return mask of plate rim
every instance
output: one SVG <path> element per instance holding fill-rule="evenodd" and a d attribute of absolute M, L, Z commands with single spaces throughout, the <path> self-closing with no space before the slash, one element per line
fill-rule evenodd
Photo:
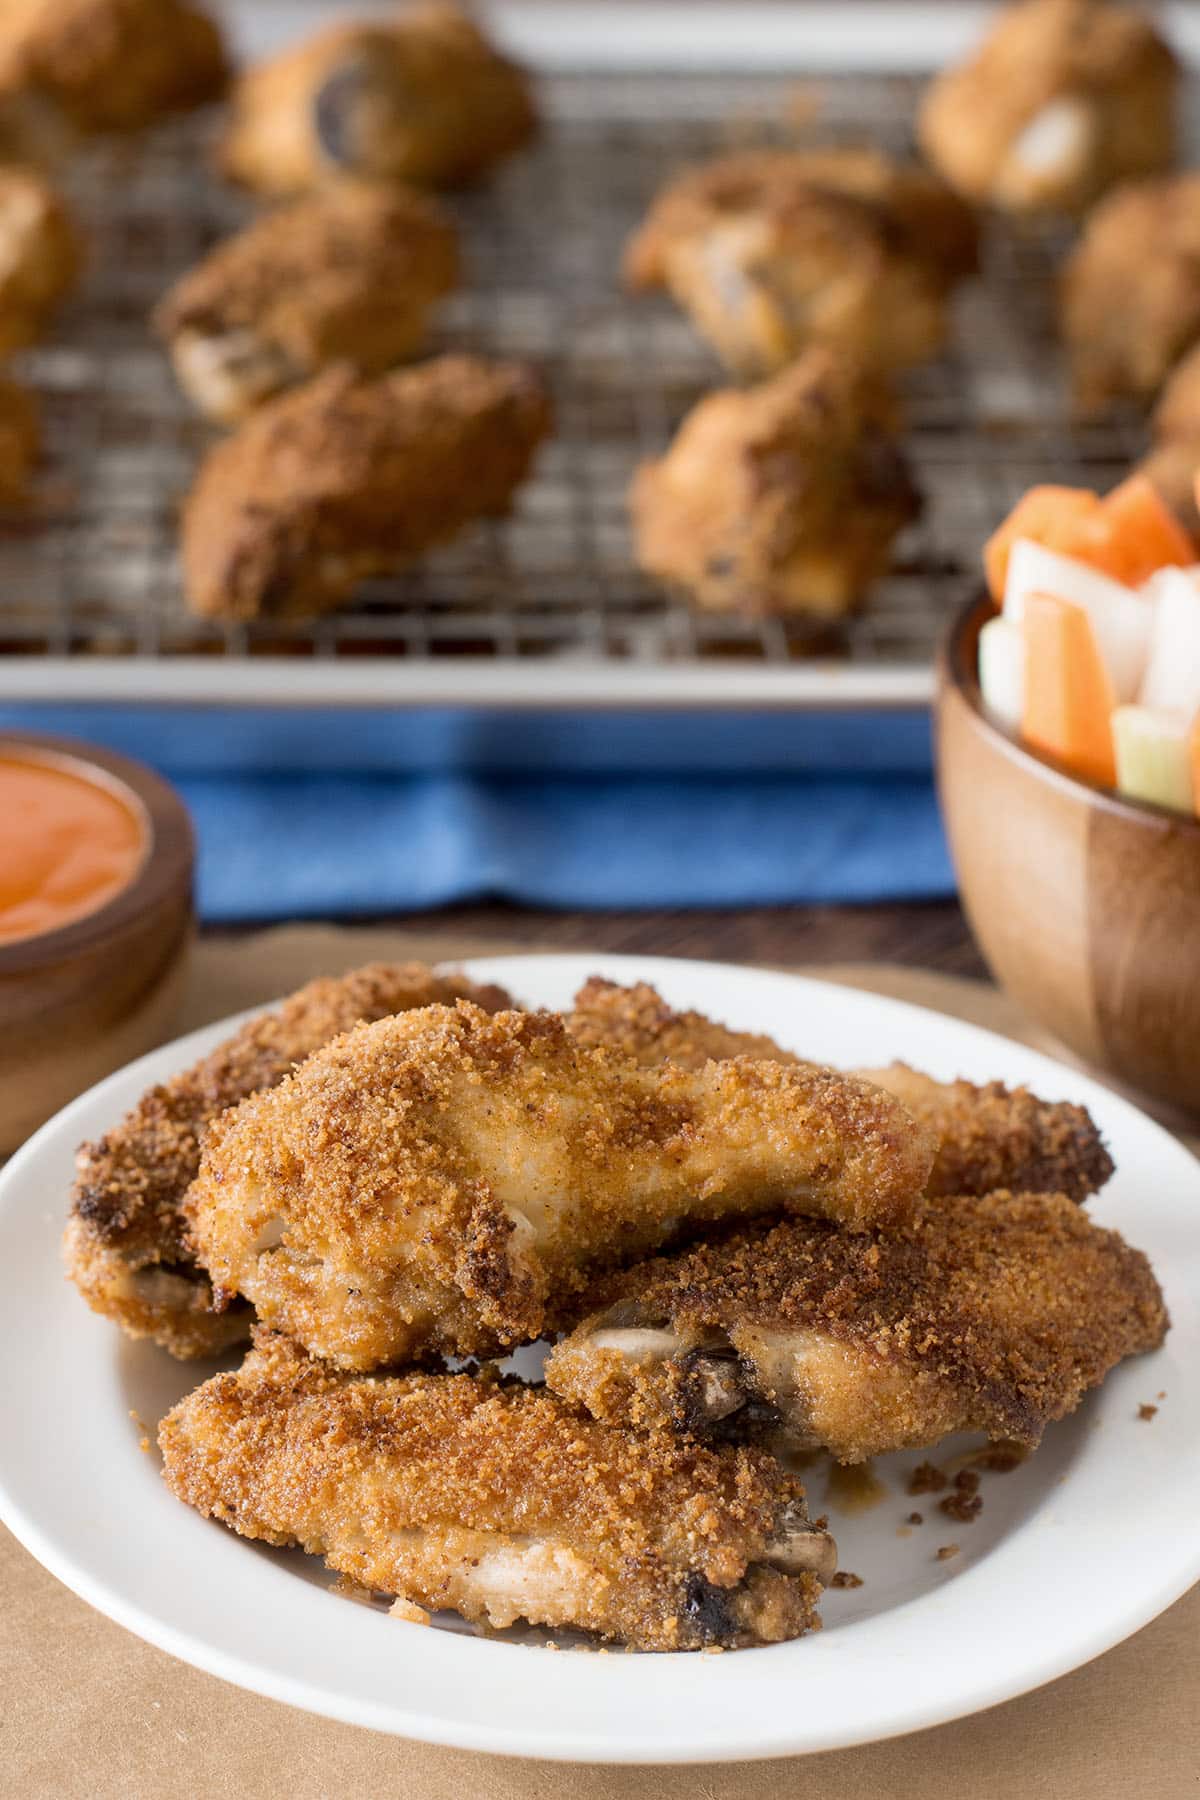
<path fill-rule="evenodd" d="M 0 1437 L 0 1519 L 43 1566 L 95 1609 L 177 1659 L 267 1698 L 341 1721 L 444 1746 L 559 1762 L 695 1764 L 810 1754 L 903 1736 L 991 1708 L 1060 1678 L 1131 1637 L 1200 1581 L 1200 1533 L 1189 1557 L 1179 1556 L 1160 1580 L 1105 1615 L 1103 1627 L 1075 1635 L 1069 1646 L 1030 1653 L 1019 1675 L 1006 1668 L 976 1679 L 972 1693 L 958 1695 L 949 1706 L 936 1697 L 908 1706 L 904 1717 L 815 1732 L 804 1720 L 747 1744 L 740 1717 L 726 1749 L 631 1737 L 617 1742 L 598 1729 L 590 1740 L 576 1731 L 561 1739 L 545 1729 L 531 1737 L 529 1727 L 492 1724 L 348 1696 L 232 1653 L 156 1617 L 91 1571 L 78 1553 L 49 1537 L 9 1491 Z M 796 988 L 801 993 L 816 989 L 889 1014 L 898 1022 L 916 1015 L 986 1045 L 1017 1049 L 1033 1066 L 1103 1099 L 1104 1108 L 1152 1132 L 1172 1152 L 1194 1160 L 1185 1145 L 1124 1097 L 1103 1087 L 1095 1078 L 1004 1035 L 931 1008 L 805 974 L 692 958 L 577 952 L 516 952 L 445 963 L 479 979 L 503 979 L 506 970 L 519 989 L 519 967 L 571 966 L 624 979 L 661 977 L 663 966 Z M 0 1213 L 20 1201 L 22 1175 L 46 1148 L 57 1147 L 75 1115 L 103 1100 L 108 1090 L 123 1090 L 169 1053 L 178 1068 L 272 1002 L 265 1002 L 176 1038 L 98 1082 L 45 1124 L 0 1171 Z M 958 1592 L 986 1568 L 986 1560 L 955 1579 Z M 927 1593 L 890 1610 L 890 1615 L 936 1598 Z"/>

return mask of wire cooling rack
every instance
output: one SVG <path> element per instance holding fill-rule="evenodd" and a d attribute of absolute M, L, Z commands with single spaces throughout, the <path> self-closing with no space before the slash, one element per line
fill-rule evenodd
<path fill-rule="evenodd" d="M 182 601 L 175 549 L 179 501 L 212 434 L 189 410 L 146 326 L 147 312 L 169 283 L 252 210 L 208 173 L 209 120 L 182 120 L 135 144 L 96 150 L 70 174 L 71 197 L 92 243 L 87 281 L 50 340 L 20 362 L 45 403 L 47 457 L 36 509 L 0 529 L 0 698 L 467 701 L 532 704 L 919 704 L 928 698 L 932 652 L 947 616 L 975 582 L 981 541 L 1029 483 L 1049 479 L 1106 484 L 1144 447 L 1138 421 L 1117 419 L 1081 431 L 1070 428 L 1053 328 L 1053 275 L 1066 243 L 1055 231 L 990 227 L 981 278 L 958 297 L 953 353 L 913 373 L 905 385 L 908 449 L 926 498 L 925 516 L 897 542 L 893 567 L 860 616 L 833 632 L 794 622 L 700 616 L 634 569 L 624 495 L 637 462 L 660 453 L 688 406 L 723 377 L 715 361 L 669 301 L 625 296 L 617 279 L 622 244 L 658 187 L 680 164 L 736 145 L 809 136 L 908 150 L 919 83 L 905 76 L 819 78 L 627 73 L 547 76 L 543 90 L 548 126 L 540 146 L 477 193 L 454 201 L 469 259 L 470 285 L 444 308 L 435 344 L 527 358 L 542 367 L 555 398 L 557 429 L 508 521 L 478 526 L 407 574 L 364 585 L 354 607 L 324 619 L 228 628 L 191 619 Z"/>

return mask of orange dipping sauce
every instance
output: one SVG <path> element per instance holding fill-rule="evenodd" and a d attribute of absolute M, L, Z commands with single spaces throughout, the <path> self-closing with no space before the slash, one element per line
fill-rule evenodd
<path fill-rule="evenodd" d="M 50 932 L 101 908 L 131 883 L 142 865 L 148 848 L 145 824 L 131 806 L 111 790 L 65 767 L 17 753 L 0 752 L 0 945 Z"/>

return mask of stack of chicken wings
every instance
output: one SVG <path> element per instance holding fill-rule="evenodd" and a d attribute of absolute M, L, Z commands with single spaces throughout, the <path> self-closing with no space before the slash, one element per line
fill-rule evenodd
<path fill-rule="evenodd" d="M 1156 1348 L 1168 1327 L 1161 1293 L 1144 1255 L 1090 1222 L 1082 1204 L 1113 1168 L 1087 1111 L 993 1084 L 939 1083 L 903 1065 L 839 1072 L 665 1002 L 652 988 L 590 980 L 566 1013 L 524 1010 L 502 990 L 412 965 L 377 965 L 309 985 L 142 1101 L 99 1142 L 82 1147 L 65 1244 L 69 1272 L 87 1301 L 126 1330 L 186 1359 L 247 1346 L 240 1368 L 208 1378 L 160 1424 L 166 1483 L 180 1499 L 249 1538 L 303 1548 L 413 1621 L 450 1608 L 480 1627 L 571 1626 L 643 1650 L 730 1648 L 784 1641 L 813 1629 L 838 1556 L 823 1519 L 811 1519 L 791 1453 L 820 1450 L 845 1463 L 967 1429 L 1029 1449 L 1124 1357 Z M 546 1338 L 553 1346 L 538 1384 L 499 1372 L 510 1351 Z"/>

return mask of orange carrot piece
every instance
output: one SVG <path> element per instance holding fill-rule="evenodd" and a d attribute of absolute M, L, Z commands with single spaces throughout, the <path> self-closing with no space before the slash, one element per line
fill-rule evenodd
<path fill-rule="evenodd" d="M 1099 515 L 1084 522 L 1083 540 L 1077 555 L 1118 580 L 1134 588 L 1164 566 L 1189 566 L 1197 561 L 1197 548 L 1146 474 L 1134 473 L 1104 498 Z"/>
<path fill-rule="evenodd" d="M 1083 609 L 1048 594 L 1028 595 L 1022 621 L 1025 652 L 1025 678 L 1022 735 L 1031 746 L 1045 752 L 1087 779 L 1111 786 L 1117 784 L 1111 717 L 1117 701 L 1112 682 L 1097 646 L 1090 619 Z"/>
<path fill-rule="evenodd" d="M 989 590 L 997 604 L 1002 602 L 1006 581 L 1009 556 L 1014 542 L 1019 538 L 1027 538 L 1062 554 L 1076 555 L 1081 526 L 1091 522 L 1100 513 L 1100 498 L 1090 490 L 1043 484 L 1030 489 L 989 539 L 984 549 L 984 564 Z"/>

